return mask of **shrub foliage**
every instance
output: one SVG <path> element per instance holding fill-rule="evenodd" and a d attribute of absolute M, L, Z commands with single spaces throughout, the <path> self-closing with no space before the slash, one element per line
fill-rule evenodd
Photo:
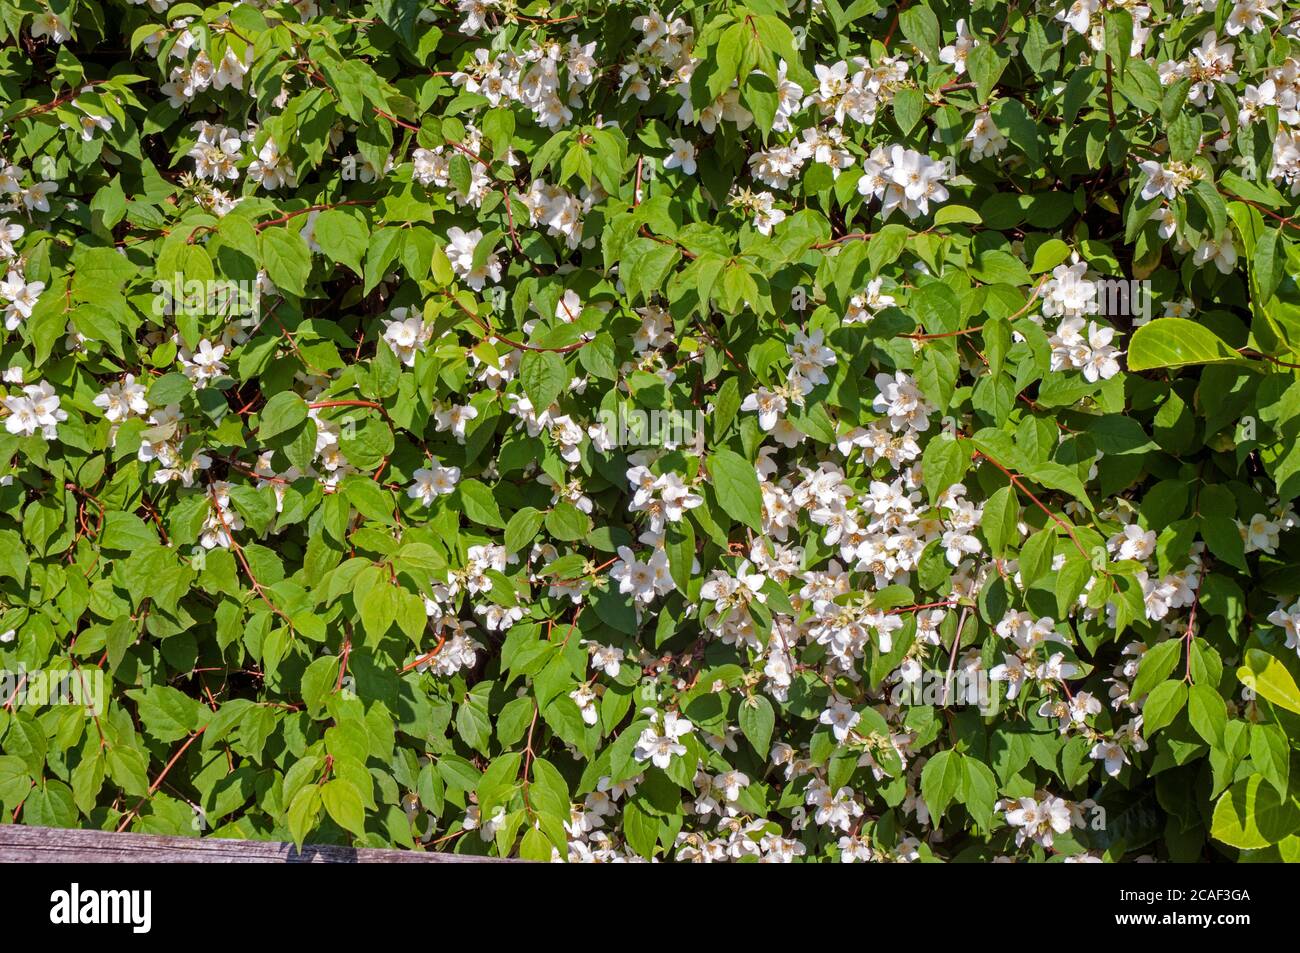
<path fill-rule="evenodd" d="M 1300 725 L 1300 545 L 1292 502 L 1300 491 L 1300 247 L 1294 240 L 1300 169 L 1300 5 L 1279 0 L 902 0 L 557 1 L 475 0 L 192 4 L 155 0 L 16 0 L 0 6 L 0 308 L 4 313 L 0 455 L 0 798 L 7 820 L 42 825 L 434 849 L 548 860 L 1290 859 L 1300 854 L 1291 760 Z"/>

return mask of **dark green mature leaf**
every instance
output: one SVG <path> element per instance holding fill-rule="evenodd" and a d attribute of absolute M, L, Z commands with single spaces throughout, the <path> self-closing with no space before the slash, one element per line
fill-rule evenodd
<path fill-rule="evenodd" d="M 757 476 L 753 465 L 732 451 L 722 448 L 709 455 L 709 467 L 719 504 L 727 515 L 757 531 L 762 531 L 762 499 Z"/>

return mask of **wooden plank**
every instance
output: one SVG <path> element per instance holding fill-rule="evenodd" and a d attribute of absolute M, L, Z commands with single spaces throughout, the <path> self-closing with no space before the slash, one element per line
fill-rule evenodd
<path fill-rule="evenodd" d="M 0 863 L 390 863 L 451 863 L 510 862 L 496 859 L 441 853 L 305 844 L 301 852 L 291 843 L 250 841 L 218 838 L 192 838 L 124 833 L 120 834 L 93 830 L 47 828 L 22 825 L 0 824 Z"/>

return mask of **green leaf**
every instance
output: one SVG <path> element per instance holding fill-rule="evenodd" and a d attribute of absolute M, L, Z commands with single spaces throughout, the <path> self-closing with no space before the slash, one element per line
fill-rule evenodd
<path fill-rule="evenodd" d="M 470 521 L 483 526 L 504 529 L 506 525 L 502 517 L 497 503 L 491 489 L 476 479 L 466 479 L 459 483 L 456 490 L 463 512 Z"/>
<path fill-rule="evenodd" d="M 630 299 L 647 295 L 663 287 L 669 272 L 681 257 L 676 247 L 670 243 L 666 244 L 645 238 L 635 238 L 626 245 L 619 268 L 619 272 Z"/>
<path fill-rule="evenodd" d="M 1194 683 L 1188 691 L 1188 709 L 1190 721 L 1195 731 L 1212 747 L 1221 747 L 1227 720 L 1226 706 L 1223 699 L 1213 687 Z"/>
<path fill-rule="evenodd" d="M 648 860 L 652 858 L 655 851 L 659 825 L 657 820 L 637 802 L 631 802 L 623 810 L 623 824 L 628 843 L 640 856 Z"/>
<path fill-rule="evenodd" d="M 939 62 L 940 41 L 940 26 L 937 16 L 929 7 L 919 4 L 914 4 L 898 13 L 898 24 L 904 36 L 925 55 L 928 60 L 935 63 Z"/>
<path fill-rule="evenodd" d="M 755 466 L 729 449 L 722 448 L 709 455 L 709 470 L 719 504 L 727 515 L 758 532 L 762 532 L 762 498 Z"/>
<path fill-rule="evenodd" d="M 1139 699 L 1157 685 L 1171 675 L 1182 657 L 1183 641 L 1179 639 L 1168 639 L 1153 646 L 1143 655 L 1139 663 L 1138 674 L 1131 689 L 1130 696 Z"/>
<path fill-rule="evenodd" d="M 720 440 L 735 418 L 741 403 L 738 380 L 734 377 L 729 377 L 723 382 L 713 400 L 713 411 L 711 415 L 711 430 L 714 441 Z"/>
<path fill-rule="evenodd" d="M 935 436 L 927 444 L 922 456 L 922 467 L 923 479 L 928 497 L 933 504 L 953 485 L 961 482 L 970 466 L 971 460 L 970 452 L 951 434 L 943 433 Z"/>
<path fill-rule="evenodd" d="M 92 755 L 84 756 L 73 770 L 71 776 L 71 784 L 75 801 L 79 810 L 86 814 L 93 809 L 99 793 L 103 786 L 106 773 L 106 759 L 102 751 L 97 751 Z M 0 803 L 3 803 L 4 781 L 0 780 Z M 25 796 L 30 787 L 27 783 L 23 783 L 21 793 Z M 143 791 L 137 797 L 147 793 L 148 783 L 146 779 Z M 0 769 L 0 779 L 4 777 Z"/>
<path fill-rule="evenodd" d="M 1201 131 L 1200 115 L 1184 109 L 1165 127 L 1170 148 L 1170 159 L 1181 162 L 1189 162 L 1199 147 Z"/>
<path fill-rule="evenodd" d="M 961 327 L 961 308 L 960 303 L 954 292 L 945 284 L 932 281 L 913 292 L 910 303 L 921 326 L 929 333 L 935 334 L 956 331 Z"/>
<path fill-rule="evenodd" d="M 1276 843 L 1300 829 L 1300 810 L 1291 798 L 1280 794 L 1262 775 L 1256 774 L 1234 784 L 1216 803 L 1211 824 L 1211 835 L 1217 840 L 1241 849 L 1259 849 Z"/>
<path fill-rule="evenodd" d="M 300 396 L 290 391 L 282 391 L 269 399 L 258 416 L 258 436 L 264 443 L 281 434 L 289 431 L 307 419 L 308 409 L 306 404 Z"/>
<path fill-rule="evenodd" d="M 360 616 L 366 635 L 367 644 L 377 644 L 396 620 L 398 611 L 398 599 L 395 586 L 382 581 L 366 592 L 359 607 Z"/>
<path fill-rule="evenodd" d="M 459 706 L 456 717 L 457 730 L 462 740 L 471 747 L 486 755 L 491 737 L 491 721 L 488 714 L 486 702 L 481 693 L 470 692 L 465 701 Z M 490 684 L 485 685 L 490 688 Z"/>
<path fill-rule="evenodd" d="M 517 552 L 524 548 L 534 541 L 546 515 L 533 507 L 525 507 L 514 513 L 506 525 L 504 536 L 504 544 L 509 552 Z"/>
<path fill-rule="evenodd" d="M 1024 152 L 1030 162 L 1036 164 L 1041 160 L 1040 149 L 1040 136 L 1038 126 L 1020 101 L 1012 99 L 1002 99 L 995 102 L 992 112 L 995 123 L 1008 140 Z"/>
<path fill-rule="evenodd" d="M 557 539 L 568 542 L 574 542 L 585 539 L 591 528 L 591 519 L 569 501 L 561 501 L 546 515 L 545 524 L 548 532 Z"/>
<path fill-rule="evenodd" d="M 761 757 L 766 758 L 768 753 L 775 722 L 774 710 L 769 700 L 761 694 L 756 694 L 740 702 L 739 723 L 742 731 Z"/>
<path fill-rule="evenodd" d="M 694 571 L 693 567 L 696 555 L 696 545 L 694 528 L 689 520 L 684 519 L 667 525 L 665 546 L 669 559 L 670 573 L 679 591 L 684 594 L 688 594 L 690 580 Z"/>
<path fill-rule="evenodd" d="M 317 715 L 323 710 L 326 699 L 335 689 L 337 683 L 340 665 L 339 659 L 334 656 L 322 656 L 311 663 L 303 673 L 301 684 L 301 694 L 310 714 Z"/>
<path fill-rule="evenodd" d="M 1005 318 L 995 318 L 987 321 L 983 326 L 982 335 L 985 346 L 985 356 L 988 361 L 990 375 L 996 379 L 1002 372 L 1006 356 L 1012 345 L 1012 333 L 1010 325 Z"/>
<path fill-rule="evenodd" d="M 964 782 L 966 775 L 961 754 L 954 750 L 945 750 L 936 754 L 926 762 L 921 775 L 921 791 L 932 818 L 937 822 L 942 816 L 946 808 L 958 794 Z"/>
<path fill-rule="evenodd" d="M 551 862 L 553 848 L 551 843 L 539 829 L 529 827 L 524 833 L 520 846 L 520 859 L 540 862 Z"/>
<path fill-rule="evenodd" d="M 1006 551 L 1009 543 L 1018 540 L 1019 536 L 1017 528 L 1020 514 L 1020 509 L 1015 490 L 1010 484 L 992 494 L 984 505 L 983 514 L 980 525 L 993 553 L 1002 556 Z"/>
<path fill-rule="evenodd" d="M 331 209 L 320 212 L 315 221 L 313 235 L 324 254 L 335 262 L 346 264 L 358 277 L 363 274 L 363 260 L 368 247 L 369 235 L 365 225 L 358 217 L 338 209 Z"/>
<path fill-rule="evenodd" d="M 1167 680 L 1154 687 L 1147 696 L 1143 709 L 1143 732 L 1145 737 L 1150 738 L 1161 728 L 1171 724 L 1186 703 L 1188 695 L 1186 684 L 1180 680 Z"/>
<path fill-rule="evenodd" d="M 524 354 L 521 360 L 519 373 L 521 382 L 533 406 L 536 413 L 540 414 L 549 408 L 567 387 L 570 377 L 563 358 L 558 353 L 529 351 Z"/>
<path fill-rule="evenodd" d="M 131 552 L 141 548 L 152 547 L 159 545 L 159 539 L 156 531 L 131 514 L 117 511 L 110 511 L 105 514 L 104 529 L 100 539 L 100 545 L 104 548 Z"/>
<path fill-rule="evenodd" d="M 139 750 L 121 745 L 116 745 L 107 750 L 104 766 L 115 784 L 130 796 L 145 797 L 149 794 L 148 758 Z"/>
<path fill-rule="evenodd" d="M 1290 672 L 1278 659 L 1259 649 L 1250 649 L 1246 652 L 1245 664 L 1238 669 L 1237 674 L 1240 681 L 1250 689 L 1274 704 L 1294 713 L 1300 714 L 1300 689 Z"/>
<path fill-rule="evenodd" d="M 1056 531 L 1054 527 L 1049 525 L 1031 536 L 1025 542 L 1021 548 L 1018 561 L 1021 580 L 1024 586 L 1028 587 L 1048 573 L 1055 554 Z"/>
<path fill-rule="evenodd" d="M 7 810 L 13 811 L 27 795 L 32 787 L 32 780 L 29 776 L 27 766 L 22 758 L 10 755 L 0 755 L 0 801 Z"/>
<path fill-rule="evenodd" d="M 895 120 L 903 134 L 909 133 L 917 124 L 921 118 L 924 106 L 924 99 L 918 90 L 910 88 L 902 88 L 894 95 L 893 108 Z"/>
<path fill-rule="evenodd" d="M 1250 752 L 1251 760 L 1259 773 L 1269 780 L 1281 797 L 1286 797 L 1289 789 L 1290 761 L 1290 743 L 1285 733 L 1278 725 L 1263 723 L 1255 723 L 1250 726 Z"/>
<path fill-rule="evenodd" d="M 1033 274 L 1039 274 L 1052 271 L 1056 266 L 1064 262 L 1070 256 L 1070 246 L 1060 239 L 1052 238 L 1044 242 L 1035 250 L 1032 264 L 1029 271 Z"/>
<path fill-rule="evenodd" d="M 979 102 L 987 102 L 990 94 L 1008 63 L 991 43 L 983 42 L 969 51 L 967 57 L 967 71 L 976 85 L 976 97 Z"/>
<path fill-rule="evenodd" d="M 380 486 L 372 480 L 361 475 L 351 474 L 342 481 L 341 490 L 348 503 L 355 507 L 366 518 L 386 524 L 393 524 L 394 503 L 391 491 Z"/>
<path fill-rule="evenodd" d="M 128 648 L 136 641 L 138 634 L 134 624 L 128 615 L 115 620 L 106 631 L 105 640 L 110 673 L 115 672 L 120 665 Z"/>
<path fill-rule="evenodd" d="M 365 835 L 365 809 L 361 796 L 354 785 L 348 779 L 336 778 L 325 783 L 321 788 L 321 799 L 328 814 L 339 826 L 359 837 Z"/>
<path fill-rule="evenodd" d="M 883 267 L 896 261 L 905 247 L 909 233 L 907 228 L 897 223 L 886 225 L 869 240 L 867 258 L 872 276 L 878 275 Z"/>
<path fill-rule="evenodd" d="M 198 726 L 198 702 L 173 687 L 156 685 L 146 691 L 132 690 L 126 693 L 137 701 L 139 714 L 149 735 L 162 742 L 173 742 L 185 737 Z"/>
<path fill-rule="evenodd" d="M 184 398 L 193 392 L 193 385 L 187 377 L 180 373 L 169 373 L 163 375 L 152 382 L 148 389 L 147 396 L 150 403 L 157 406 L 163 406 L 180 403 Z"/>
<path fill-rule="evenodd" d="M 278 289 L 299 297 L 306 296 L 306 281 L 311 269 L 311 253 L 299 232 L 281 227 L 264 229 L 259 235 L 259 248 L 262 264 L 268 276 Z"/>
<path fill-rule="evenodd" d="M 1189 320 L 1171 317 L 1155 320 L 1138 328 L 1129 344 L 1128 365 L 1130 370 L 1141 371 L 1162 368 L 1175 368 L 1197 364 L 1236 362 L 1244 359 L 1212 331 L 1202 325 Z"/>
<path fill-rule="evenodd" d="M 969 755 L 963 755 L 961 759 L 964 775 L 960 797 L 977 824 L 984 830 L 991 830 L 994 823 L 995 806 L 997 801 L 998 785 L 996 776 L 990 767 L 977 758 Z"/>
<path fill-rule="evenodd" d="M 308 836 L 317 824 L 322 801 L 321 788 L 313 784 L 298 791 L 289 804 L 288 813 L 288 822 L 290 834 L 300 849 Z"/>

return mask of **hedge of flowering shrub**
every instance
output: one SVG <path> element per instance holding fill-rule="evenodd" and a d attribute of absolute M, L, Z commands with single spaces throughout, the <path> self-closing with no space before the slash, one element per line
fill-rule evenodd
<path fill-rule="evenodd" d="M 557 0 L 175 3 L 164 0 L 13 0 L 0 6 L 0 418 L 0 803 L 6 823 L 441 850 L 547 860 L 1274 860 L 1300 857 L 1292 752 L 1300 736 L 1300 285 L 1300 4 L 1278 0 L 799 0 Z"/>

